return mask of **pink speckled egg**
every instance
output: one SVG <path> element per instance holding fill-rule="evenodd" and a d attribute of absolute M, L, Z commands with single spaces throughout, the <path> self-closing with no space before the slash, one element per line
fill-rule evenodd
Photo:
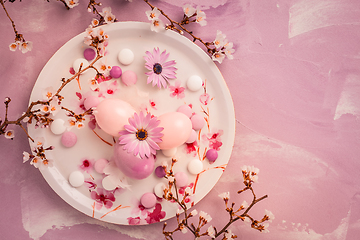
<path fill-rule="evenodd" d="M 148 158 L 146 157 L 142 159 L 139 157 L 134 155 L 132 152 L 128 153 L 127 150 L 124 150 L 122 145 L 116 144 L 115 145 L 113 159 L 114 160 L 117 167 L 127 176 L 134 179 L 143 179 L 147 177 L 154 172 L 155 160 L 153 156 L 152 155 Z"/>
<path fill-rule="evenodd" d="M 185 143 L 188 139 L 191 133 L 192 128 L 192 124 L 189 118 L 184 114 L 180 112 L 170 112 L 162 115 L 157 118 L 160 122 L 159 127 L 163 127 L 165 129 L 161 132 L 164 134 L 162 138 L 162 142 L 158 143 L 160 149 L 169 149 L 177 147 Z"/>
<path fill-rule="evenodd" d="M 128 122 L 128 118 L 132 117 L 135 112 L 132 106 L 128 103 L 122 100 L 118 99 L 105 99 L 97 105 L 96 110 L 94 113 L 97 123 L 103 131 L 113 136 L 118 137 L 119 135 L 119 131 L 124 130 L 124 125 L 130 124 Z"/>

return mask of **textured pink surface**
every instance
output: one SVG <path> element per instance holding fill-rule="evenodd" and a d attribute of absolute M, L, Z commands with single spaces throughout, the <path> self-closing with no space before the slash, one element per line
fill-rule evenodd
<path fill-rule="evenodd" d="M 223 201 L 216 196 L 225 191 L 231 191 L 231 200 L 237 199 L 240 203 L 245 196 L 234 196 L 242 186 L 239 170 L 243 164 L 260 167 L 259 183 L 255 186 L 258 195 L 268 194 L 269 198 L 260 204 L 251 212 L 260 218 L 265 209 L 271 210 L 276 218 L 269 228 L 270 233 L 260 234 L 240 222 L 230 228 L 241 239 L 269 239 L 273 240 L 292 239 L 358 239 L 360 231 L 360 122 L 360 2 L 356 0 L 262 0 L 258 1 L 242 0 L 194 0 L 207 14 L 208 26 L 202 27 L 196 25 L 191 29 L 206 40 L 214 40 L 217 29 L 221 30 L 235 46 L 234 61 L 226 60 L 219 66 L 233 97 L 237 119 L 236 143 L 229 165 L 220 181 L 205 199 L 196 205 L 196 209 L 208 212 L 213 218 L 211 225 L 220 227 L 227 218 L 226 213 L 219 211 L 223 206 Z M 54 193 L 37 170 L 28 164 L 22 164 L 22 151 L 29 151 L 27 139 L 20 129 L 15 129 L 16 138 L 13 142 L 0 137 L 1 164 L 0 169 L 2 192 L 0 231 L 5 239 L 161 239 L 162 224 L 138 227 L 118 226 L 94 220 L 72 208 Z M 20 52 L 10 52 L 7 47 L 14 39 L 10 23 L 4 13 L 0 10 L 0 69 L 1 77 L 0 100 L 8 96 L 12 98 L 9 116 L 14 119 L 25 110 L 33 84 L 42 68 L 55 51 L 71 38 L 85 30 L 93 16 L 87 12 L 85 1 L 70 11 L 65 10 L 62 3 L 51 1 L 29 0 L 24 2 L 5 3 L 19 30 L 29 40 L 34 42 L 34 50 L 24 55 Z M 132 3 L 121 0 L 115 1 L 103 0 L 104 7 L 110 2 L 114 13 L 120 21 L 147 21 L 144 12 L 149 9 L 142 1 L 136 0 Z M 181 6 L 188 1 L 183 0 L 151 1 L 172 16 L 181 16 Z M 168 221 L 171 227 L 177 221 L 173 219 Z M 4 112 L 4 106 L 0 105 L 1 117 Z M 179 239 L 184 239 L 180 233 Z"/>

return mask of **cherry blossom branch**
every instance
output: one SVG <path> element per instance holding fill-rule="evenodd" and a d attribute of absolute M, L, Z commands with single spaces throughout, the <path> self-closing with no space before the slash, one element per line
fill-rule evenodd
<path fill-rule="evenodd" d="M 216 227 L 210 226 L 205 232 L 201 233 L 201 229 L 213 219 L 209 215 L 202 211 L 199 214 L 199 218 L 196 226 L 188 221 L 199 213 L 195 210 L 188 214 L 188 207 L 185 200 L 190 197 L 191 190 L 187 187 L 181 200 L 180 200 L 175 177 L 172 169 L 177 160 L 172 158 L 172 163 L 170 169 L 167 169 L 167 166 L 163 166 L 166 175 L 165 176 L 168 180 L 168 185 L 164 190 L 164 199 L 176 203 L 183 210 L 184 214 L 183 219 L 180 219 L 180 212 L 176 212 L 177 222 L 177 227 L 171 231 L 166 231 L 167 223 L 164 223 L 163 232 L 165 239 L 173 239 L 173 234 L 178 231 L 185 233 L 189 230 L 193 234 L 196 239 L 202 236 L 209 236 L 213 239 L 223 236 L 226 239 L 236 238 L 229 228 L 233 223 L 239 220 L 251 222 L 251 227 L 260 231 L 260 232 L 267 231 L 267 225 L 262 223 L 266 221 L 271 222 L 274 217 L 270 211 L 265 210 L 265 215 L 261 220 L 257 220 L 249 215 L 249 211 L 258 203 L 268 197 L 267 195 L 257 198 L 254 190 L 252 184 L 257 181 L 257 174 L 259 170 L 253 167 L 245 166 L 242 169 L 245 188 L 238 191 L 238 194 L 249 190 L 252 192 L 253 198 L 251 204 L 249 205 L 244 201 L 238 209 L 234 209 L 235 203 L 233 202 L 229 208 L 228 204 L 230 196 L 230 193 L 223 193 L 219 195 L 225 202 L 225 209 L 229 214 L 229 221 L 218 231 Z"/>
<path fill-rule="evenodd" d="M 203 40 L 199 37 L 195 36 L 194 33 L 186 28 L 185 25 L 195 22 L 200 24 L 201 26 L 205 26 L 206 22 L 205 20 L 206 16 L 204 12 L 198 9 L 193 8 L 190 4 L 184 5 L 184 14 L 183 18 L 180 22 L 174 20 L 167 15 L 163 10 L 156 7 L 147 0 L 143 1 L 152 8 L 151 12 L 146 12 L 148 19 L 152 21 L 152 30 L 157 31 L 162 28 L 163 23 L 159 18 L 160 14 L 166 18 L 170 23 L 166 25 L 165 29 L 168 30 L 168 29 L 173 30 L 177 32 L 182 35 L 184 32 L 191 36 L 193 42 L 199 41 L 206 49 L 207 53 L 211 56 L 214 61 L 221 63 L 226 55 L 229 59 L 233 59 L 232 53 L 236 50 L 233 49 L 233 43 L 229 42 L 226 37 L 222 32 L 218 30 L 215 40 L 211 42 L 207 42 Z"/>

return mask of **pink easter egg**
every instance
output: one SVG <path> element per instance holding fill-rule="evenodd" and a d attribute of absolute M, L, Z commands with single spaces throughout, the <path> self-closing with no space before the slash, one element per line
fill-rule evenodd
<path fill-rule="evenodd" d="M 128 125 L 128 119 L 134 115 L 135 111 L 132 106 L 128 103 L 122 100 L 118 99 L 105 99 L 97 105 L 96 110 L 94 113 L 97 123 L 102 130 L 110 135 L 117 137 L 119 136 L 119 132 L 125 129 L 123 125 Z"/>
<path fill-rule="evenodd" d="M 115 145 L 113 159 L 114 160 L 117 167 L 127 176 L 134 179 L 142 179 L 146 178 L 151 174 L 153 173 L 155 164 L 155 160 L 153 156 L 149 157 L 141 158 L 139 156 L 135 156 L 132 152 L 128 153 L 127 150 L 124 150 L 122 145 L 116 144 Z"/>
<path fill-rule="evenodd" d="M 107 163 L 109 163 L 107 159 L 100 158 L 102 159 L 99 159 L 95 162 L 94 167 L 95 171 L 99 173 L 103 173 L 104 168 L 109 164 Z"/>
<path fill-rule="evenodd" d="M 159 127 L 163 127 L 165 129 L 161 132 L 164 134 L 162 138 L 162 142 L 158 143 L 160 149 L 169 149 L 177 147 L 183 144 L 187 141 L 190 136 L 192 129 L 192 124 L 189 118 L 184 114 L 180 112 L 170 112 L 162 115 L 157 118 L 160 122 Z"/>
<path fill-rule="evenodd" d="M 119 78 L 122 74 L 122 69 L 118 66 L 113 66 L 111 70 L 110 71 L 110 76 L 113 78 Z"/>
<path fill-rule="evenodd" d="M 85 59 L 89 61 L 94 59 L 96 55 L 96 54 L 95 50 L 91 48 L 86 48 L 88 49 L 85 49 L 83 54 Z"/>
<path fill-rule="evenodd" d="M 176 182 L 176 186 L 179 187 L 183 187 L 187 185 L 188 181 L 188 177 L 186 173 L 182 172 L 178 172 L 174 175 Z"/>

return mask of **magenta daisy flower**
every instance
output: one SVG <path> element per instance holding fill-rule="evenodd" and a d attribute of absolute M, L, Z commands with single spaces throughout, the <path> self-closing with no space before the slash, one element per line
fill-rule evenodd
<path fill-rule="evenodd" d="M 159 89 L 162 87 L 167 88 L 168 80 L 171 79 L 176 79 L 175 72 L 178 69 L 173 66 L 176 64 L 175 60 L 167 61 L 165 61 L 169 58 L 169 53 L 166 53 L 166 50 L 164 51 L 160 54 L 160 52 L 159 48 L 154 48 L 153 53 L 146 51 L 146 56 L 144 56 L 145 62 L 146 60 L 145 66 L 148 70 L 152 70 L 151 71 L 144 74 L 148 75 L 148 77 L 147 81 L 148 85 L 151 81 L 153 86 L 157 85 Z"/>
<path fill-rule="evenodd" d="M 134 113 L 134 117 L 129 119 L 130 125 L 124 125 L 125 130 L 121 131 L 120 132 L 119 144 L 124 144 L 124 149 L 137 155 L 139 154 L 141 158 L 148 157 L 152 154 L 156 155 L 156 150 L 160 149 L 157 143 L 162 141 L 161 138 L 164 135 L 160 132 L 163 130 L 163 127 L 158 127 L 160 121 L 155 117 L 152 118 L 149 112 L 145 117 L 142 111 L 140 114 Z"/>

